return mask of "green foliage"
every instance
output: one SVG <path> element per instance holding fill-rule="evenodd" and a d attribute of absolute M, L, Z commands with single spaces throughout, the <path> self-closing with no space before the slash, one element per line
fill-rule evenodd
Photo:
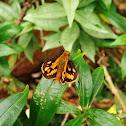
<path fill-rule="evenodd" d="M 105 111 L 97 109 L 91 109 L 90 106 L 97 94 L 102 85 L 104 78 L 104 71 L 102 67 L 98 67 L 91 75 L 91 72 L 88 65 L 83 58 L 84 54 L 93 62 L 95 62 L 95 55 L 99 47 L 110 48 L 114 48 L 126 44 L 126 34 L 117 36 L 110 28 L 107 24 L 103 23 L 98 13 L 102 14 L 106 19 L 101 18 L 105 21 L 108 20 L 110 25 L 114 26 L 123 32 L 126 33 L 126 21 L 116 10 L 116 8 L 112 0 L 54 0 L 57 2 L 51 3 L 45 3 L 44 0 L 40 0 L 44 3 L 37 8 L 33 8 L 29 9 L 20 25 L 15 25 L 13 22 L 17 19 L 21 12 L 21 2 L 25 2 L 22 0 L 10 0 L 8 4 L 0 2 L 0 76 L 2 75 L 10 77 L 10 68 L 12 68 L 21 52 L 24 52 L 25 55 L 31 63 L 34 63 L 33 58 L 34 52 L 34 48 L 39 49 L 39 44 L 32 30 L 40 30 L 51 31 L 52 33 L 40 39 L 46 40 L 46 44 L 43 48 L 43 51 L 54 48 L 62 46 L 66 50 L 72 52 L 76 52 L 80 48 L 82 52 L 86 52 L 88 53 L 76 53 L 70 55 L 70 59 L 74 61 L 75 66 L 79 74 L 79 77 L 75 84 L 77 92 L 79 97 L 79 101 L 82 111 L 74 105 L 70 105 L 66 102 L 60 100 L 67 86 L 60 83 L 57 83 L 53 80 L 49 80 L 42 78 L 36 88 L 31 101 L 30 106 L 30 119 L 27 124 L 39 126 L 47 126 L 50 122 L 55 114 L 64 114 L 68 112 L 76 114 L 77 116 L 76 118 L 69 121 L 64 126 L 79 126 L 83 124 L 81 123 L 86 123 L 85 119 L 89 119 L 91 126 L 122 126 L 122 124 L 112 115 Z M 29 90 L 27 85 L 25 90 L 20 93 L 12 95 L 0 102 L 0 125 L 23 125 L 22 120 L 18 119 L 18 115 L 19 116 L 27 100 Z M 114 65 L 114 70 L 110 69 L 111 73 L 116 70 L 117 74 L 114 76 L 118 76 L 118 70 L 122 70 L 122 76 L 123 80 L 126 75 L 125 69 L 126 51 L 125 51 L 122 58 L 122 68 L 115 69 Z M 9 84 L 8 88 L 12 88 L 15 86 L 23 90 L 25 85 L 17 79 L 12 77 L 13 79 Z M 125 99 L 125 94 L 119 92 L 122 99 Z M 13 40 L 9 43 L 7 43 L 7 40 L 11 38 Z M 5 56 L 9 56 L 9 60 L 6 59 Z M 120 109 L 120 107 L 115 99 L 117 105 L 119 106 L 118 109 Z"/>
<path fill-rule="evenodd" d="M 9 97 L 1 102 L 0 103 L 0 125 L 7 125 L 5 126 L 9 125 L 13 125 L 16 120 L 18 117 L 25 104 L 27 100 L 29 91 L 29 87 L 27 85 L 25 89 L 23 92 L 9 96 Z"/>

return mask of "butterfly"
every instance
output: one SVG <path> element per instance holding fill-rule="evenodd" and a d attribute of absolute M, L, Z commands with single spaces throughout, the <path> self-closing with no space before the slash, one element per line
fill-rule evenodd
<path fill-rule="evenodd" d="M 55 81 L 57 82 L 55 83 L 61 82 L 62 84 L 66 83 L 70 84 L 68 83 L 72 83 L 76 81 L 78 77 L 78 73 L 75 67 L 73 62 L 70 60 L 69 55 L 69 51 L 64 51 L 64 52 L 61 56 L 57 58 L 58 57 L 55 57 L 43 63 L 41 68 L 43 77 L 48 78 L 46 79 L 56 79 Z"/>

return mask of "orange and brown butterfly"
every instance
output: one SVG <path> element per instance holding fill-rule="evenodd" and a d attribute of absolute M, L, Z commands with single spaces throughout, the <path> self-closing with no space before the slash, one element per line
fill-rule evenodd
<path fill-rule="evenodd" d="M 73 62 L 71 61 L 69 57 L 69 53 L 68 51 L 64 51 L 64 52 L 61 56 L 57 58 L 57 57 L 51 59 L 43 63 L 41 68 L 43 77 L 47 78 L 48 79 L 56 79 L 56 83 L 58 83 L 60 81 L 62 84 L 67 83 L 72 83 L 76 81 L 78 77 L 78 73 L 75 67 Z"/>

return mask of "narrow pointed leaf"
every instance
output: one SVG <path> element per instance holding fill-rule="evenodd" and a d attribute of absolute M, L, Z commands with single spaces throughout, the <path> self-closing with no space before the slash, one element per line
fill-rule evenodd
<path fill-rule="evenodd" d="M 83 120 L 83 115 L 80 115 L 75 118 L 66 123 L 64 126 L 81 126 L 81 124 Z"/>
<path fill-rule="evenodd" d="M 122 45 L 126 45 L 126 34 L 122 34 L 124 35 L 120 35 L 113 43 L 110 44 L 112 45 L 121 46 Z"/>
<path fill-rule="evenodd" d="M 60 41 L 61 32 L 57 32 L 59 33 L 54 33 L 50 34 L 43 38 L 45 40 L 46 40 L 45 46 L 44 47 L 42 51 L 43 51 L 53 48 L 59 47 L 62 45 L 58 42 Z"/>
<path fill-rule="evenodd" d="M 90 105 L 97 94 L 99 90 L 102 85 L 104 78 L 104 71 L 102 66 L 100 67 L 97 68 L 97 70 L 96 68 L 92 74 L 93 87 L 91 88 L 93 89 L 92 92 L 92 93 L 89 104 Z"/>
<path fill-rule="evenodd" d="M 22 30 L 22 27 L 18 25 L 13 24 L 9 24 L 9 25 L 4 26 L 0 28 L 0 42 L 5 41 L 12 37 L 18 33 Z"/>
<path fill-rule="evenodd" d="M 62 95 L 64 92 L 67 86 L 68 85 L 63 85 L 60 83 L 55 83 L 55 81 L 43 78 L 42 78 L 39 83 L 35 91 L 31 101 L 30 108 L 30 116 L 31 126 L 47 126 L 53 117 L 60 103 Z"/>
<path fill-rule="evenodd" d="M 10 75 L 10 71 L 8 62 L 6 58 L 4 57 L 0 57 L 0 73 L 6 76 L 9 76 Z"/>
<path fill-rule="evenodd" d="M 102 0 L 108 10 L 109 10 L 110 6 L 111 6 L 112 0 Z"/>
<path fill-rule="evenodd" d="M 114 117 L 114 116 L 107 112 L 103 110 L 97 109 L 89 109 L 85 110 L 84 114 L 87 118 L 91 119 L 92 122 L 96 122 L 94 123 L 97 124 L 99 126 L 123 126 L 119 121 L 119 120 Z"/>
<path fill-rule="evenodd" d="M 6 56 L 11 54 L 15 54 L 17 52 L 11 48 L 6 44 L 0 44 L 0 58 L 2 56 Z"/>
<path fill-rule="evenodd" d="M 70 53 L 72 49 L 72 47 L 74 43 L 78 37 L 80 32 L 79 25 L 78 27 L 77 23 L 73 23 L 72 27 L 70 27 L 72 28 L 68 27 L 62 32 L 61 36 L 60 41 L 65 50 L 68 50 Z"/>
<path fill-rule="evenodd" d="M 126 33 L 126 21 L 121 15 L 116 12 L 111 11 L 107 12 L 108 11 L 102 11 L 103 14 L 111 24 L 123 32 Z"/>
<path fill-rule="evenodd" d="M 74 61 L 75 67 L 76 67 L 79 74 L 78 80 L 75 82 L 77 91 L 79 96 L 80 104 L 83 110 L 85 107 L 88 107 L 88 105 L 92 92 L 92 79 L 91 72 L 87 64 L 83 58 L 83 54 L 79 53 L 76 54 L 74 54 L 71 56 L 69 57 Z"/>
<path fill-rule="evenodd" d="M 69 24 L 70 28 L 71 27 L 74 19 L 75 13 L 76 10 L 79 3 L 79 0 L 62 0 L 63 4 L 64 7 L 66 12 Z"/>
<path fill-rule="evenodd" d="M 56 112 L 58 114 L 64 114 L 68 112 L 76 114 L 80 114 L 80 110 L 74 105 L 70 105 L 66 102 L 65 101 L 61 101 L 61 102 Z"/>
<path fill-rule="evenodd" d="M 126 75 L 126 49 L 123 54 L 123 56 L 121 62 L 122 67 L 121 68 L 122 74 L 122 78 L 123 80 Z"/>
<path fill-rule="evenodd" d="M 103 38 L 101 39 L 109 38 L 113 39 L 117 38 L 116 34 L 114 34 L 114 33 L 108 26 L 101 22 L 100 21 L 99 17 L 94 13 L 90 12 L 86 12 L 82 10 L 77 10 L 75 15 L 75 19 L 82 27 L 84 31 L 85 31 L 92 36 L 98 38 Z"/>
<path fill-rule="evenodd" d="M 27 100 L 29 91 L 29 87 L 27 85 L 25 89 L 23 92 L 16 94 L 10 96 L 1 102 L 0 103 L 0 125 L 7 126 L 12 126 L 18 117 L 25 104 Z"/>
<path fill-rule="evenodd" d="M 82 31 L 81 32 L 79 38 L 80 39 L 78 39 L 81 46 L 82 51 L 87 52 L 86 56 L 92 60 L 92 62 L 95 62 L 94 55 L 95 57 L 95 46 L 94 42 L 90 36 L 86 33 Z"/>

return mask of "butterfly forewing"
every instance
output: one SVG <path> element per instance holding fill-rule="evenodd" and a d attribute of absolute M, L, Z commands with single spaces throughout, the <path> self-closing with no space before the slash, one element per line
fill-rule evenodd
<path fill-rule="evenodd" d="M 42 74 L 43 76 L 48 79 L 55 79 L 56 78 L 57 70 L 57 65 L 54 66 L 53 64 L 53 68 L 51 67 L 54 62 L 56 61 L 57 57 L 55 57 L 43 63 L 42 68 L 41 66 Z"/>

